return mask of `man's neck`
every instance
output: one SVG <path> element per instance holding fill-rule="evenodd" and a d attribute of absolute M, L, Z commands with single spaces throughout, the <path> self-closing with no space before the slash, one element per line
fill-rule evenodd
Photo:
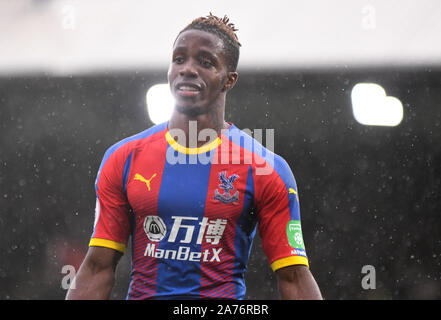
<path fill-rule="evenodd" d="M 185 146 L 181 138 L 179 143 L 185 147 L 198 147 L 211 142 L 219 136 L 221 135 L 222 129 L 228 128 L 229 124 L 224 121 L 224 109 L 216 110 L 216 112 L 194 116 L 190 116 L 179 112 L 175 109 L 168 124 L 168 130 L 173 132 L 173 129 L 180 129 L 185 135 Z M 210 132 L 210 130 L 214 133 L 208 136 L 204 132 Z M 200 140 L 200 131 L 205 130 L 202 134 L 202 138 Z"/>

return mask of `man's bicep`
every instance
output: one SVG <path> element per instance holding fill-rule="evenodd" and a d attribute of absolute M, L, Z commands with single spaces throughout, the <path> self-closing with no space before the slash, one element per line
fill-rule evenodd
<path fill-rule="evenodd" d="M 75 286 L 71 286 L 66 296 L 66 299 L 71 300 L 100 299 L 108 299 L 110 295 L 113 286 L 116 267 L 122 255 L 121 252 L 111 249 L 103 247 L 90 247 L 75 279 Z"/>
<path fill-rule="evenodd" d="M 103 270 L 111 268 L 114 270 L 123 254 L 119 251 L 105 247 L 91 246 L 89 248 L 83 263 L 92 273 L 98 273 Z"/>
<path fill-rule="evenodd" d="M 319 288 L 311 272 L 307 266 L 301 265 L 293 265 L 278 269 L 276 272 L 277 277 L 280 296 L 283 299 L 309 299 L 307 300 L 323 299 Z"/>
<path fill-rule="evenodd" d="M 303 276 L 304 278 L 306 273 L 310 273 L 310 271 L 308 267 L 304 265 L 290 265 L 292 266 L 287 266 L 279 269 L 277 270 L 276 271 L 277 278 L 279 282 L 298 282 Z"/>

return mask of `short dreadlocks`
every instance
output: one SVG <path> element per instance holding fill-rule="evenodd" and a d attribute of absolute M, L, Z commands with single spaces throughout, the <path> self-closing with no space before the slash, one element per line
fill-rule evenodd
<path fill-rule="evenodd" d="M 229 19 L 226 15 L 222 18 L 217 17 L 210 12 L 209 16 L 196 18 L 179 33 L 178 36 L 185 31 L 190 30 L 199 30 L 207 32 L 214 34 L 219 37 L 223 41 L 225 48 L 225 52 L 227 60 L 228 70 L 231 71 L 236 71 L 238 63 L 239 57 L 239 49 L 241 45 L 236 34 L 235 31 L 239 30 L 235 28 L 234 24 L 229 22 Z"/>

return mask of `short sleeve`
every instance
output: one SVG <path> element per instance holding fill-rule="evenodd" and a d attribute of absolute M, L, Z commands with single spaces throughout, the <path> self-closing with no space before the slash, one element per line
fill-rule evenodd
<path fill-rule="evenodd" d="M 110 248 L 121 252 L 125 251 L 126 245 L 130 234 L 129 211 L 129 206 L 123 186 L 124 156 L 119 152 L 109 149 L 106 153 L 99 169 L 95 185 L 96 193 L 96 201 L 94 229 L 89 246 L 97 246 Z"/>
<path fill-rule="evenodd" d="M 294 176 L 287 162 L 282 158 L 276 155 L 274 162 L 274 169 L 269 175 L 256 176 L 258 189 L 256 203 L 257 204 L 259 233 L 261 237 L 263 249 L 274 271 L 287 266 L 294 265 L 304 265 L 309 266 L 302 235 L 298 191 Z"/>

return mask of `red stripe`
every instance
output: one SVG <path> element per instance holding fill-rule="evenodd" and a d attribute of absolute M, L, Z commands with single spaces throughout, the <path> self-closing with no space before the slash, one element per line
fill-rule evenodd
<path fill-rule="evenodd" d="M 201 245 L 202 252 L 216 250 L 222 249 L 219 255 L 220 262 L 216 261 L 201 261 L 201 286 L 200 293 L 202 297 L 216 297 L 218 298 L 235 297 L 235 285 L 233 281 L 233 271 L 235 259 L 235 246 L 236 225 L 242 211 L 248 171 L 248 166 L 231 164 L 222 164 L 220 155 L 225 149 L 220 147 L 228 143 L 228 151 L 231 155 L 232 148 L 229 139 L 223 139 L 222 144 L 216 151 L 214 156 L 218 159 L 217 163 L 211 165 L 210 177 L 206 200 L 204 216 L 211 221 L 216 221 L 216 219 L 227 219 L 227 224 L 219 244 L 214 244 L 207 242 L 207 229 Z M 220 183 L 219 172 L 226 171 L 226 177 L 228 178 L 235 174 L 240 175 L 233 183 L 234 189 L 228 192 L 233 195 L 239 190 L 239 200 L 234 203 L 227 203 L 214 199 L 215 190 L 222 194 L 226 191 L 219 187 Z"/>

